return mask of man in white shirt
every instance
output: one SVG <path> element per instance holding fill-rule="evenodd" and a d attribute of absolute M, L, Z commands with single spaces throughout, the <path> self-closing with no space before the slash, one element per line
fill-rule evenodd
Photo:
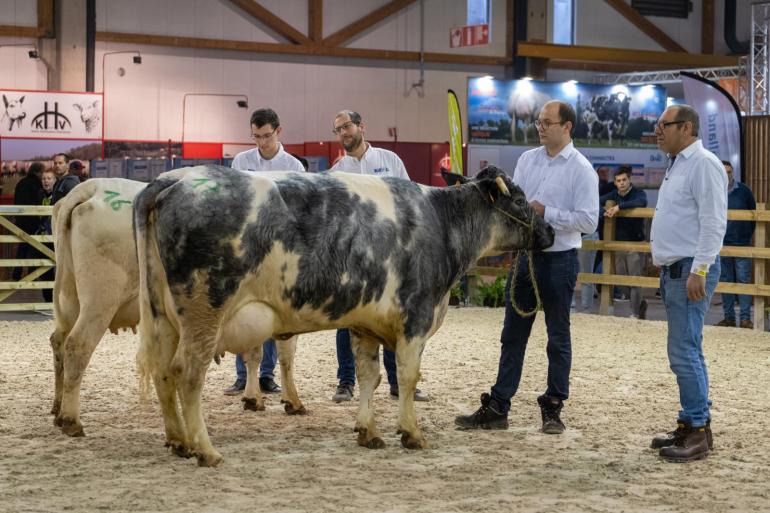
<path fill-rule="evenodd" d="M 560 416 L 564 401 L 568 398 L 571 363 L 570 309 L 578 271 L 577 249 L 581 247 L 581 233 L 593 233 L 597 227 L 599 212 L 598 177 L 588 160 L 574 148 L 571 135 L 577 117 L 571 105 L 558 101 L 549 101 L 540 111 L 536 125 L 542 146 L 525 152 L 517 163 L 512 181 L 522 189 L 536 212 L 552 226 L 556 234 L 553 246 L 533 255 L 533 262 L 548 334 L 547 353 L 549 363 L 546 390 L 537 400 L 541 410 L 542 432 L 550 434 L 561 434 L 565 428 Z M 482 393 L 481 406 L 474 414 L 455 417 L 455 424 L 462 429 L 507 429 L 511 399 L 517 391 L 521 377 L 525 350 L 536 315 L 521 315 L 536 310 L 537 302 L 530 274 L 527 254 L 520 254 L 515 278 L 511 269 L 506 286 L 505 320 L 501 335 L 501 352 L 497 380 L 490 393 Z M 513 281 L 513 298 L 509 295 Z"/>
<path fill-rule="evenodd" d="M 344 110 L 336 114 L 333 125 L 333 131 L 347 154 L 338 160 L 330 170 L 373 175 L 381 177 L 387 176 L 410 179 L 402 161 L 395 153 L 385 149 L 373 147 L 364 140 L 365 125 L 362 121 L 360 114 L 354 111 Z M 339 329 L 336 336 L 336 344 L 338 364 L 338 386 L 332 400 L 336 402 L 352 401 L 355 382 L 355 365 L 349 330 Z M 395 353 L 384 349 L 383 360 L 390 388 L 391 396 L 398 397 L 398 388 Z M 416 388 L 414 399 L 418 401 L 428 401 L 430 396 Z"/>
<path fill-rule="evenodd" d="M 727 224 L 727 178 L 720 160 L 703 146 L 699 138 L 699 115 L 691 106 L 677 105 L 668 108 L 660 118 L 655 131 L 659 148 L 668 154 L 670 163 L 660 190 L 653 220 L 650 239 L 653 263 L 661 267 L 660 288 L 668 323 L 668 338 L 667 345 L 670 367 L 676 376 L 679 392 L 681 409 L 678 414 L 677 429 L 652 440 L 651 447 L 660 450 L 660 456 L 669 461 L 690 461 L 706 457 L 712 445 L 710 422 L 709 378 L 702 348 L 702 333 L 705 316 L 720 275 L 719 255 Z"/>
<path fill-rule="evenodd" d="M 272 109 L 267 108 L 254 111 L 250 119 L 251 137 L 256 142 L 256 147 L 238 154 L 234 158 L 231 167 L 238 170 L 255 172 L 262 171 L 291 171 L 304 172 L 305 168 L 300 161 L 285 151 L 279 139 L 282 129 L 278 116 Z M 263 356 L 260 368 L 259 386 L 264 393 L 281 393 L 281 388 L 274 380 L 274 372 L 277 361 L 277 352 L 275 341 L 271 339 L 263 343 Z M 224 395 L 238 395 L 244 391 L 246 383 L 247 371 L 242 357 L 239 353 L 236 357 L 236 371 L 237 375 L 235 383 L 224 391 Z"/>

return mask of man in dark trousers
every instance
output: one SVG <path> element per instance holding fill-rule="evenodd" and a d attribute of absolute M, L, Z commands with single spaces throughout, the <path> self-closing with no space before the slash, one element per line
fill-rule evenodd
<path fill-rule="evenodd" d="M 728 209 L 749 210 L 756 210 L 756 201 L 751 191 L 746 185 L 735 180 L 733 176 L 733 168 L 730 162 L 722 160 L 728 180 Z M 739 257 L 721 257 L 720 282 L 741 283 L 747 284 L 751 282 L 751 270 L 752 262 L 751 258 Z M 727 246 L 750 246 L 755 228 L 755 221 L 728 221 L 723 244 Z M 722 294 L 724 319 L 716 325 L 736 327 L 735 302 L 736 294 Z M 738 295 L 739 309 L 739 327 L 752 329 L 751 312 L 752 297 L 748 295 Z"/>
<path fill-rule="evenodd" d="M 14 205 L 38 205 L 40 196 L 43 189 L 41 180 L 41 176 L 45 166 L 39 162 L 33 162 L 29 167 L 25 177 L 20 180 L 17 184 L 14 193 Z M 37 216 L 16 216 L 16 225 L 21 229 L 28 234 L 36 234 L 40 221 Z M 36 253 L 34 249 L 31 245 L 21 242 L 18 246 L 16 258 L 21 259 L 33 258 Z M 24 267 L 19 266 L 13 269 L 13 281 L 19 281 L 22 277 Z"/>
<path fill-rule="evenodd" d="M 635 208 L 643 208 L 647 206 L 647 199 L 645 191 L 634 186 L 631 182 L 632 167 L 627 165 L 622 165 L 615 174 L 614 181 L 616 189 L 600 197 L 600 205 L 603 209 L 603 217 L 613 218 L 621 210 Z M 634 251 L 616 251 L 613 255 L 616 273 L 632 276 L 641 276 L 644 266 L 644 254 Z M 615 240 L 622 241 L 633 241 L 637 242 L 645 240 L 644 219 L 620 217 L 616 222 Z M 642 297 L 641 287 L 631 287 L 630 294 L 632 315 L 640 319 L 646 318 L 647 304 Z M 612 206 L 606 207 L 609 200 Z"/>

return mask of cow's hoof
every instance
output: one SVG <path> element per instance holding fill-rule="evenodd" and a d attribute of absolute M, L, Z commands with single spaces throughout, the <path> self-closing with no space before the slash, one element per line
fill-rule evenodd
<path fill-rule="evenodd" d="M 61 428 L 63 423 L 62 417 L 61 416 L 57 414 L 53 421 L 54 426 Z"/>
<path fill-rule="evenodd" d="M 401 439 L 401 443 L 404 448 L 414 450 L 419 450 L 427 448 L 427 442 L 422 438 L 415 438 L 407 433 L 403 433 Z"/>
<path fill-rule="evenodd" d="M 359 429 L 358 433 L 358 438 L 357 442 L 359 446 L 365 447 L 369 449 L 381 449 L 386 447 L 385 442 L 379 437 L 374 437 L 370 439 L 367 438 L 367 429 Z"/>
<path fill-rule="evenodd" d="M 242 398 L 243 406 L 243 410 L 256 411 L 264 411 L 265 407 L 264 403 L 259 404 L 255 398 L 246 398 Z"/>
<path fill-rule="evenodd" d="M 215 468 L 224 461 L 220 454 L 216 454 L 209 455 L 197 454 L 198 467 L 208 467 Z"/>
<path fill-rule="evenodd" d="M 82 426 L 79 422 L 72 419 L 61 418 L 61 429 L 63 433 L 69 436 L 74 437 L 81 437 L 85 436 L 85 434 Z"/>
<path fill-rule="evenodd" d="M 165 443 L 165 447 L 170 448 L 171 451 L 175 456 L 183 458 L 191 458 L 194 454 L 187 449 L 181 442 L 173 441 L 168 441 Z"/>
<path fill-rule="evenodd" d="M 284 406 L 285 413 L 289 415 L 307 415 L 308 412 L 304 405 L 300 404 L 299 408 L 295 408 L 290 402 L 286 402 Z"/>

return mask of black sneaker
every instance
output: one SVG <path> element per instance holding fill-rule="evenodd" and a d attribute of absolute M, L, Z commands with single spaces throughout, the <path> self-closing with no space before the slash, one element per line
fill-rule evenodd
<path fill-rule="evenodd" d="M 281 387 L 276 383 L 272 377 L 260 377 L 259 382 L 260 390 L 265 393 L 281 393 L 282 391 Z"/>
<path fill-rule="evenodd" d="M 541 431 L 546 434 L 561 434 L 565 431 L 565 426 L 560 418 L 560 413 L 563 407 L 563 401 L 555 397 L 544 395 L 540 395 L 537 400 L 541 409 L 542 425 Z"/>
<path fill-rule="evenodd" d="M 457 416 L 455 419 L 455 424 L 458 428 L 467 430 L 472 429 L 508 429 L 507 413 L 503 413 L 501 408 L 497 402 L 492 400 L 491 395 L 484 392 L 481 396 L 481 406 L 477 411 L 470 415 L 464 416 Z"/>
<path fill-rule="evenodd" d="M 640 304 L 639 309 L 638 315 L 638 319 L 643 320 L 645 320 L 648 307 L 647 301 L 643 299 Z"/>
<path fill-rule="evenodd" d="M 340 383 L 337 388 L 335 393 L 332 398 L 334 402 L 338 403 L 346 401 L 351 401 L 353 398 L 353 393 L 354 385 L 346 383 Z"/>
<path fill-rule="evenodd" d="M 246 380 L 237 379 L 234 384 L 230 387 L 224 390 L 224 395 L 233 396 L 240 395 L 244 391 L 246 384 Z"/>

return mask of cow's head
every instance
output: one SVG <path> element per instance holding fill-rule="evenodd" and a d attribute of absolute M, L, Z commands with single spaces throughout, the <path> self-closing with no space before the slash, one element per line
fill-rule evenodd
<path fill-rule="evenodd" d="M 512 251 L 522 249 L 530 249 L 539 250 L 547 248 L 553 245 L 555 234 L 553 228 L 549 225 L 533 210 L 521 189 L 513 183 L 503 171 L 495 166 L 487 166 L 473 178 L 469 178 L 442 170 L 442 176 L 448 185 L 472 184 L 481 194 L 485 200 L 495 212 L 493 218 L 498 226 L 496 249 L 500 251 Z"/>

